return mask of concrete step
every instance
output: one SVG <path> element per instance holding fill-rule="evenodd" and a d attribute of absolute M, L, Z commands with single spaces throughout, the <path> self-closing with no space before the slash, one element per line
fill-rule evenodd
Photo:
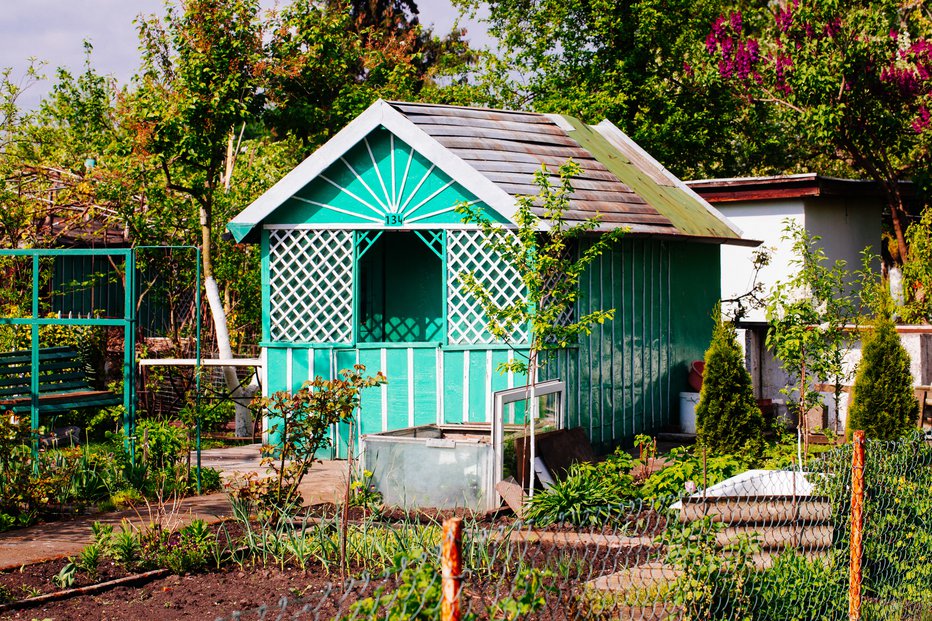
<path fill-rule="evenodd" d="M 823 524 L 784 524 L 773 526 L 750 525 L 730 526 L 717 533 L 717 541 L 719 545 L 724 546 L 735 542 L 740 535 L 755 535 L 763 550 L 774 550 L 779 551 L 789 547 L 795 549 L 809 551 L 825 550 L 832 546 L 833 529 L 831 525 Z"/>
<path fill-rule="evenodd" d="M 692 522 L 708 515 L 715 521 L 731 524 L 750 523 L 765 523 L 775 524 L 801 521 L 811 523 L 829 522 L 831 517 L 831 505 L 827 500 L 781 497 L 764 497 L 742 498 L 729 497 L 689 498 L 683 500 L 679 514 L 680 522 Z"/>

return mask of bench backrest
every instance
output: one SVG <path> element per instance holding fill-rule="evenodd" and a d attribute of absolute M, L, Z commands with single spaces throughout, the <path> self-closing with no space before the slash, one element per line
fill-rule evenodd
<path fill-rule="evenodd" d="M 54 347 L 39 349 L 39 394 L 58 393 L 87 390 L 88 386 L 84 364 L 79 353 L 73 347 Z M 0 399 L 8 399 L 29 396 L 31 391 L 31 365 L 32 355 L 30 350 L 0 353 Z"/>

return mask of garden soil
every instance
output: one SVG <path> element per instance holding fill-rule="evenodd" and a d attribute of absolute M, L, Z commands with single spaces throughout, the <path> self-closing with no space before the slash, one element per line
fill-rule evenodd
<path fill-rule="evenodd" d="M 143 505 L 131 510 L 113 513 L 80 516 L 76 518 L 41 524 L 26 528 L 0 533 L 0 571 L 24 565 L 76 555 L 92 540 L 92 524 L 97 521 L 118 526 L 124 519 L 145 527 L 159 515 L 159 509 L 152 505 Z M 175 529 L 199 518 L 209 523 L 216 523 L 231 516 L 231 509 L 226 493 L 218 493 L 183 499 L 176 503 L 169 503 L 164 508 L 167 519 L 162 522 L 167 527 Z M 347 475 L 346 461 L 328 461 L 315 464 L 303 480 L 300 490 L 306 505 L 335 502 L 342 497 Z M 219 468 L 225 481 L 239 474 L 254 472 L 264 475 L 258 459 L 258 445 L 211 450 L 202 452 L 202 465 Z"/>

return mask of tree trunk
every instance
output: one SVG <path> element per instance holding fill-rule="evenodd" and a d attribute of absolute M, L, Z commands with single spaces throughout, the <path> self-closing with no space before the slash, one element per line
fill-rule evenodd
<path fill-rule="evenodd" d="M 200 211 L 200 221 L 202 241 L 202 258 L 205 290 L 208 304 L 214 324 L 218 348 L 218 356 L 222 359 L 229 359 L 233 357 L 225 313 L 217 284 L 212 272 L 211 233 L 209 208 L 201 204 Z M 225 383 L 235 405 L 235 436 L 240 437 L 251 437 L 253 429 L 252 415 L 249 406 L 249 399 L 240 386 L 235 367 L 222 367 Z"/>

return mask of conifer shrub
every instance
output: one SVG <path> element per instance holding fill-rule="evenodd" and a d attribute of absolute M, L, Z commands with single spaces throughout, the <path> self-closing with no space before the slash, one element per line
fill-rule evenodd
<path fill-rule="evenodd" d="M 717 311 L 710 347 L 705 354 L 705 368 L 700 400 L 696 408 L 697 422 L 697 442 L 714 454 L 739 454 L 751 460 L 759 459 L 765 447 L 763 435 L 765 426 L 764 419 L 754 396 L 751 377 L 744 365 L 743 354 L 738 344 L 734 325 L 721 320 L 720 315 Z"/>
<path fill-rule="evenodd" d="M 849 437 L 854 430 L 863 430 L 868 438 L 882 440 L 892 440 L 908 434 L 916 425 L 918 418 L 918 402 L 914 394 L 909 355 L 901 343 L 892 320 L 884 314 L 875 324 L 873 330 L 864 338 L 862 358 L 857 371 L 847 422 L 847 433 Z"/>

